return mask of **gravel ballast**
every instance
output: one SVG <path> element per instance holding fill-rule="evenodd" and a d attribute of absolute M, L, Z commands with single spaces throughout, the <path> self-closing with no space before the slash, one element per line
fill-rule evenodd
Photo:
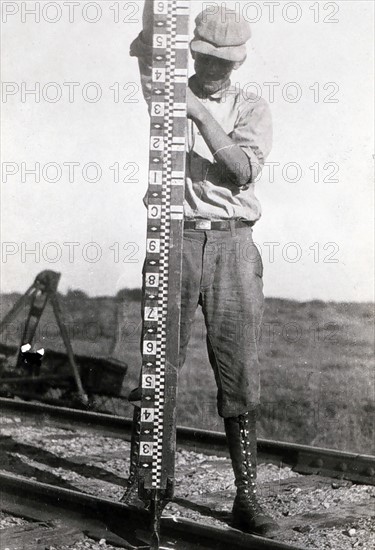
<path fill-rule="evenodd" d="M 261 503 L 284 526 L 277 540 L 311 549 L 350 550 L 354 548 L 369 550 L 375 549 L 375 487 L 340 481 L 324 480 L 314 483 L 314 477 L 300 476 L 284 465 L 260 464 L 258 468 L 258 492 Z M 76 489 L 93 495 L 118 501 L 124 493 L 129 466 L 129 454 L 130 444 L 124 440 L 86 432 L 41 426 L 26 425 L 16 418 L 3 417 L 1 421 L 1 469 L 6 472 L 13 472 L 33 479 Z M 176 458 L 176 482 L 175 499 L 165 508 L 164 515 L 187 518 L 202 523 L 226 528 L 234 496 L 233 475 L 229 458 L 215 456 L 179 449 Z M 323 526 L 317 522 L 316 515 L 323 514 L 330 515 L 348 506 L 367 509 L 362 518 L 358 513 L 349 523 L 342 523 L 337 527 Z M 115 548 L 104 540 L 94 541 L 86 537 L 70 546 L 65 544 L 48 548 L 48 550 L 88 549 L 103 550 Z M 25 520 L 0 513 L 0 529 L 26 524 Z M 302 514 L 310 514 L 305 519 L 301 520 Z"/>

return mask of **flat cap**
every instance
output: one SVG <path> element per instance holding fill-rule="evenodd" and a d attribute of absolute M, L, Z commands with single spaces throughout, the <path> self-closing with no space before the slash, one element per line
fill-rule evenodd
<path fill-rule="evenodd" d="M 194 38 L 190 44 L 192 52 L 200 53 L 217 57 L 231 61 L 242 61 L 246 56 L 246 43 L 251 36 L 251 31 L 249 23 L 244 19 L 240 13 L 229 10 L 224 7 L 215 6 L 214 12 L 208 8 L 200 13 L 195 19 L 196 27 L 194 33 Z"/>

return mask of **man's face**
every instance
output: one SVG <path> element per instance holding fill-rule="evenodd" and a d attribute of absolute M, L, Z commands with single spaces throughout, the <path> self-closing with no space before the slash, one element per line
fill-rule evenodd
<path fill-rule="evenodd" d="M 212 56 L 196 53 L 195 56 L 195 62 L 194 66 L 197 78 L 202 90 L 205 94 L 210 95 L 220 90 L 223 86 L 225 82 L 229 79 L 232 72 L 236 65 L 236 62 L 226 60 Z"/>

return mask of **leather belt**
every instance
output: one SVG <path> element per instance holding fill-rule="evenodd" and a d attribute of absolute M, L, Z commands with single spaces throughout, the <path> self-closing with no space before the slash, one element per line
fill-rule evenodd
<path fill-rule="evenodd" d="M 198 219 L 194 220 L 184 220 L 184 230 L 198 230 L 202 231 L 211 230 L 217 230 L 222 231 L 231 229 L 231 226 L 236 228 L 245 227 L 250 227 L 254 225 L 254 222 L 250 221 L 242 220 L 214 220 Z"/>

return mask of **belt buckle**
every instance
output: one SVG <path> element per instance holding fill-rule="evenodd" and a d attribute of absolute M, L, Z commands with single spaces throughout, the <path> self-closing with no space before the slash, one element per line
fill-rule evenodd
<path fill-rule="evenodd" d="M 196 220 L 195 223 L 195 229 L 198 230 L 210 230 L 211 228 L 211 221 L 209 220 Z"/>

